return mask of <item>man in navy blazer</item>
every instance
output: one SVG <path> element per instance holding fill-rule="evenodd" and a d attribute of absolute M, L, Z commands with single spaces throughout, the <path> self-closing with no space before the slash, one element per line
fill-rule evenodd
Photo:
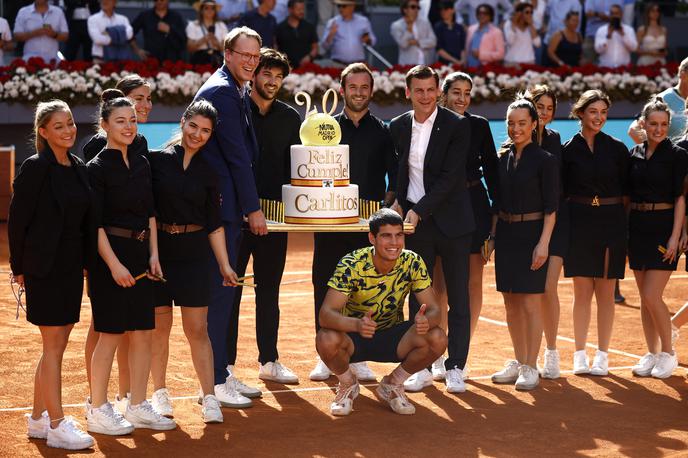
<path fill-rule="evenodd" d="M 202 152 L 203 156 L 214 168 L 218 176 L 221 210 L 227 248 L 232 266 L 236 265 L 243 217 L 247 217 L 251 232 L 257 235 L 267 235 L 266 221 L 260 208 L 253 167 L 257 160 L 258 148 L 252 123 L 248 87 L 260 58 L 261 38 L 253 29 L 240 27 L 232 30 L 224 40 L 224 52 L 225 64 L 212 75 L 199 90 L 194 99 L 207 99 L 218 110 L 218 123 Z M 228 365 L 227 336 L 235 289 L 222 286 L 222 277 L 215 261 L 211 259 L 212 285 L 211 302 L 208 308 L 208 332 L 213 350 L 214 361 L 215 395 L 223 406 L 240 408 L 252 405 L 249 397 L 259 397 L 263 393 L 242 383 L 231 373 L 232 367 Z"/>
<path fill-rule="evenodd" d="M 468 295 L 469 261 L 471 238 L 475 225 L 471 203 L 466 183 L 466 162 L 470 141 L 470 120 L 437 105 L 439 90 L 439 77 L 432 68 L 420 65 L 410 69 L 406 76 L 406 93 L 414 109 L 393 119 L 389 125 L 399 159 L 399 172 L 397 178 L 397 210 L 405 216 L 405 222 L 415 226 L 415 233 L 407 238 L 406 247 L 421 256 L 432 276 L 436 258 L 441 258 L 448 296 L 448 358 L 445 362 L 447 391 L 454 393 L 465 391 L 463 372 L 467 357 L 470 338 L 470 313 Z M 413 375 L 404 386 L 407 391 L 417 391 L 432 384 L 433 376 L 427 369 Z M 412 296 L 410 303 L 410 320 L 418 312 L 420 305 Z"/>

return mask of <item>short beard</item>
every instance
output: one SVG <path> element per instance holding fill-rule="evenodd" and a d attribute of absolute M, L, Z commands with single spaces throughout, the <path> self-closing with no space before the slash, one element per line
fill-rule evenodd
<path fill-rule="evenodd" d="M 353 101 L 350 105 L 349 100 L 345 99 L 345 105 L 348 110 L 355 113 L 360 113 L 366 111 L 369 107 L 370 99 L 359 109 L 353 105 Z"/>
<path fill-rule="evenodd" d="M 271 96 L 264 91 L 261 86 L 256 86 L 255 89 L 261 98 L 268 101 L 274 101 L 277 97 L 279 93 L 279 89 L 276 91 L 274 96 Z"/>

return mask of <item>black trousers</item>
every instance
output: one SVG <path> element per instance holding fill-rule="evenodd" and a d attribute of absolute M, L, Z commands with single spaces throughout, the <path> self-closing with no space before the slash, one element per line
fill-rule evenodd
<path fill-rule="evenodd" d="M 69 23 L 69 36 L 65 46 L 65 58 L 70 61 L 75 60 L 79 57 L 78 54 L 80 47 L 82 50 L 82 60 L 88 61 L 92 61 L 92 41 L 88 32 L 86 20 L 74 20 Z"/>
<path fill-rule="evenodd" d="M 414 234 L 406 237 L 406 247 L 420 255 L 424 261 L 432 278 L 436 256 L 441 258 L 447 290 L 449 308 L 448 313 L 448 358 L 444 364 L 447 370 L 457 367 L 463 370 L 466 363 L 470 340 L 470 314 L 468 288 L 469 272 L 469 259 L 471 246 L 472 232 L 455 238 L 450 238 L 441 233 L 432 217 L 419 223 Z M 420 307 L 415 295 L 411 294 L 409 306 L 409 319 L 413 320 Z"/>
<path fill-rule="evenodd" d="M 363 248 L 370 245 L 368 238 L 368 232 L 364 233 L 314 233 L 314 249 L 312 267 L 312 280 L 314 292 L 315 318 L 315 325 L 316 333 L 320 328 L 318 316 L 328 289 L 327 283 L 331 278 L 338 263 L 345 255 L 357 249 Z"/>
<path fill-rule="evenodd" d="M 253 256 L 253 269 L 254 275 L 253 282 L 258 285 L 255 289 L 256 315 L 256 336 L 259 353 L 259 362 L 263 364 L 276 361 L 278 357 L 277 345 L 280 315 L 279 304 L 279 290 L 285 265 L 287 248 L 287 233 L 270 233 L 264 236 L 257 236 L 247 231 L 243 231 L 238 256 L 236 271 L 239 277 L 244 276 L 250 256 Z M 233 366 L 236 360 L 239 314 L 243 287 L 237 287 L 230 319 L 227 343 L 228 347 L 229 364 Z"/>

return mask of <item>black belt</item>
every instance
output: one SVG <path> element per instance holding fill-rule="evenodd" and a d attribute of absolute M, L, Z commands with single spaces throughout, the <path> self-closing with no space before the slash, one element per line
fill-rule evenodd
<path fill-rule="evenodd" d="M 674 209 L 674 203 L 638 203 L 632 202 L 630 205 L 630 209 L 633 210 L 643 212 L 665 210 Z"/>
<path fill-rule="evenodd" d="M 205 227 L 195 224 L 189 224 L 181 225 L 158 222 L 157 224 L 157 228 L 165 232 L 173 235 L 177 234 L 197 232 L 203 230 Z"/>
<path fill-rule="evenodd" d="M 142 242 L 148 239 L 150 235 L 150 229 L 138 230 L 134 230 L 122 228 L 107 226 L 109 227 L 102 227 L 107 234 L 119 237 L 128 238 L 134 239 Z"/>
<path fill-rule="evenodd" d="M 535 221 L 544 219 L 544 212 L 537 212 L 518 214 L 513 214 L 501 211 L 500 211 L 498 217 L 504 221 L 509 223 L 522 222 Z"/>

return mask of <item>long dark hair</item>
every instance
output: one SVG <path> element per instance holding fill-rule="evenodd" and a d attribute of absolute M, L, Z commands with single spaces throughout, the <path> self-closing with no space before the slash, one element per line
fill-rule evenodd
<path fill-rule="evenodd" d="M 524 97 L 532 101 L 534 105 L 537 105 L 538 100 L 543 96 L 547 96 L 551 98 L 553 103 L 553 112 L 556 113 L 557 101 L 556 94 L 553 89 L 549 86 L 545 84 L 539 84 L 529 88 L 528 88 L 524 94 Z M 536 139 L 539 146 L 542 142 L 542 136 L 540 132 L 539 125 L 539 116 L 538 118 L 538 124 L 537 135 Z"/>
<path fill-rule="evenodd" d="M 204 117 L 210 120 L 212 125 L 213 130 L 215 130 L 218 116 L 217 111 L 211 103 L 204 99 L 198 99 L 190 104 L 183 113 L 182 118 L 183 121 L 188 121 L 192 118 L 197 115 Z M 178 129 L 170 140 L 165 144 L 165 148 L 181 144 L 182 137 L 182 133 L 180 129 Z"/>

